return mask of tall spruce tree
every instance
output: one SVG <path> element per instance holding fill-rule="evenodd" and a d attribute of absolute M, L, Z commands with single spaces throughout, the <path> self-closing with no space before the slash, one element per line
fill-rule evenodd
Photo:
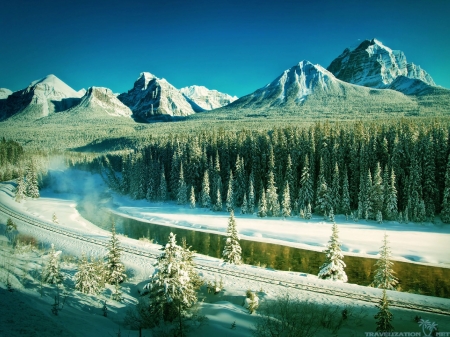
<path fill-rule="evenodd" d="M 234 210 L 235 203 L 234 196 L 233 186 L 234 184 L 234 180 L 232 171 L 230 169 L 229 176 L 229 180 L 227 193 L 226 202 L 227 211 L 230 212 Z"/>
<path fill-rule="evenodd" d="M 347 276 L 344 270 L 346 264 L 342 261 L 344 257 L 341 250 L 341 243 L 339 242 L 338 229 L 336 223 L 333 223 L 332 230 L 332 234 L 328 243 L 327 248 L 324 252 L 326 255 L 326 261 L 321 267 L 319 272 L 318 277 L 322 279 L 326 279 L 336 281 L 347 282 Z"/>
<path fill-rule="evenodd" d="M 252 173 L 250 175 L 249 183 L 248 202 L 248 207 L 247 207 L 249 215 L 254 213 L 255 205 L 255 198 L 254 185 L 253 170 Z"/>
<path fill-rule="evenodd" d="M 379 310 L 377 314 L 373 317 L 376 319 L 376 331 L 379 332 L 390 332 L 394 331 L 394 327 L 392 326 L 391 321 L 393 320 L 393 316 L 391 312 L 389 310 L 389 301 L 387 297 L 386 290 L 387 289 L 383 289 L 383 294 L 381 299 L 377 307 Z"/>
<path fill-rule="evenodd" d="M 304 165 L 302 171 L 300 182 L 300 186 L 298 198 L 298 208 L 303 209 L 308 203 L 311 204 L 313 203 L 314 194 L 313 187 L 313 178 L 310 169 L 310 163 L 307 155 L 306 154 Z"/>
<path fill-rule="evenodd" d="M 38 182 L 37 169 L 36 164 L 34 159 L 32 159 L 27 170 L 26 179 L 26 195 L 31 198 L 36 199 L 40 197 Z"/>
<path fill-rule="evenodd" d="M 21 202 L 21 200 L 25 199 L 26 187 L 26 183 L 24 178 L 21 174 L 21 176 L 17 178 L 17 184 L 15 197 L 15 201 L 19 203 Z"/>
<path fill-rule="evenodd" d="M 343 214 L 348 215 L 351 213 L 351 201 L 349 191 L 349 184 L 347 170 L 346 168 L 344 172 L 343 182 L 342 195 L 341 210 Z"/>
<path fill-rule="evenodd" d="M 208 208 L 212 207 L 211 206 L 210 187 L 208 170 L 205 170 L 202 184 L 201 199 L 201 207 Z"/>
<path fill-rule="evenodd" d="M 258 211 L 258 217 L 266 217 L 267 215 L 267 205 L 266 196 L 263 188 L 261 192 L 261 197 L 259 202 Z"/>
<path fill-rule="evenodd" d="M 381 255 L 375 265 L 376 266 L 376 270 L 373 283 L 374 287 L 376 287 L 390 290 L 394 290 L 398 282 L 397 278 L 393 275 L 396 273 L 392 270 L 393 263 L 391 260 L 391 253 L 389 245 L 388 238 L 387 234 L 385 233 L 382 246 L 379 253 Z"/>
<path fill-rule="evenodd" d="M 335 163 L 335 166 L 332 178 L 332 183 L 330 197 L 331 203 L 331 207 L 335 210 L 336 214 L 340 212 L 341 200 L 340 175 L 339 168 L 337 163 Z"/>
<path fill-rule="evenodd" d="M 378 162 L 376 166 L 372 184 L 369 194 L 370 202 L 370 210 L 369 217 L 372 219 L 376 219 L 378 212 L 383 212 L 384 196 L 383 183 L 381 175 L 381 170 L 380 165 Z"/>
<path fill-rule="evenodd" d="M 274 174 L 273 171 L 269 171 L 268 177 L 266 194 L 267 206 L 267 215 L 270 216 L 278 216 L 280 211 L 280 205 L 278 199 L 277 187 L 276 187 Z"/>
<path fill-rule="evenodd" d="M 213 210 L 216 211 L 222 211 L 222 199 L 220 189 L 221 188 L 217 187 L 216 194 L 215 202 L 213 206 Z M 221 177 L 217 178 L 220 179 L 220 178 Z"/>
<path fill-rule="evenodd" d="M 283 191 L 282 206 L 282 210 L 281 212 L 283 217 L 290 217 L 291 215 L 291 208 L 290 195 L 289 184 L 287 180 Z"/>
<path fill-rule="evenodd" d="M 241 264 L 241 257 L 242 251 L 241 247 L 239 243 L 239 237 L 236 222 L 234 217 L 234 213 L 235 212 L 231 211 L 228 223 L 227 230 L 227 237 L 224 249 L 222 254 L 224 262 L 235 264 Z"/>
<path fill-rule="evenodd" d="M 190 202 L 190 208 L 195 208 L 196 206 L 196 200 L 194 186 L 191 186 L 190 193 L 189 204 Z"/>
<path fill-rule="evenodd" d="M 177 197 L 177 203 L 181 205 L 183 205 L 187 203 L 187 186 L 184 177 L 183 163 L 181 163 L 180 166 L 180 170 L 178 182 Z"/>
<path fill-rule="evenodd" d="M 397 190 L 395 184 L 396 179 L 394 170 L 392 167 L 389 180 L 388 190 L 386 194 L 385 205 L 385 209 L 384 213 L 387 219 L 392 220 L 396 219 L 397 217 L 398 212 L 397 199 Z"/>
<path fill-rule="evenodd" d="M 168 193 L 166 177 L 165 176 L 164 169 L 162 166 L 161 170 L 160 181 L 158 195 L 158 199 L 161 201 L 166 201 L 168 197 Z"/>
<path fill-rule="evenodd" d="M 236 160 L 235 170 L 234 189 L 233 187 L 234 197 L 234 201 L 236 206 L 241 206 L 241 205 L 243 201 L 243 197 L 246 193 L 246 182 L 244 162 L 244 158 L 240 158 L 239 153 Z"/>
<path fill-rule="evenodd" d="M 122 283 L 126 278 L 125 268 L 121 260 L 121 254 L 122 250 L 120 246 L 120 242 L 118 237 L 116 233 L 115 224 L 112 220 L 111 231 L 111 237 L 108 243 L 107 248 L 108 252 L 106 256 L 106 282 L 113 285 L 117 283 Z"/>

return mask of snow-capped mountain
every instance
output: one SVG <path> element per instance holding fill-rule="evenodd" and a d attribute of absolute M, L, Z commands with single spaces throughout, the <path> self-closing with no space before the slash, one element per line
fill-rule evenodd
<path fill-rule="evenodd" d="M 116 116 L 131 117 L 132 111 L 119 100 L 110 89 L 101 87 L 90 87 L 77 105 L 67 112 L 71 114 L 78 113 L 88 113 L 92 117 L 97 114 Z"/>
<path fill-rule="evenodd" d="M 373 88 L 383 89 L 388 88 L 400 91 L 406 94 L 417 94 L 423 91 L 426 86 L 435 86 L 436 84 L 428 73 L 413 63 L 408 63 L 405 54 L 401 51 L 393 50 L 386 46 L 376 39 L 363 41 L 359 46 L 353 49 L 346 48 L 342 54 L 332 61 L 327 69 L 331 72 L 339 79 L 350 83 Z M 423 85 L 419 85 L 417 80 L 423 82 Z M 396 84 L 395 80 L 402 77 Z M 417 91 L 412 89 L 417 88 Z"/>
<path fill-rule="evenodd" d="M 197 105 L 204 110 L 211 110 L 225 106 L 233 102 L 238 99 L 238 97 L 219 92 L 216 90 L 210 90 L 203 86 L 192 85 L 181 89 L 180 88 L 180 92 L 186 97 Z"/>
<path fill-rule="evenodd" d="M 0 99 L 5 99 L 10 95 L 12 94 L 12 91 L 6 88 L 0 88 Z"/>
<path fill-rule="evenodd" d="M 78 103 L 82 96 L 81 92 L 77 92 L 54 75 L 49 75 L 39 80 L 34 81 L 26 88 L 22 90 L 14 92 L 7 97 L 5 105 L 2 110 L 1 119 L 7 118 L 11 116 L 15 116 L 15 118 L 34 119 L 41 118 L 60 111 L 66 110 Z"/>
<path fill-rule="evenodd" d="M 196 113 L 192 106 L 181 93 L 181 92 L 164 79 L 160 79 L 153 75 L 147 72 L 143 72 L 135 82 L 133 88 L 128 91 L 117 96 L 118 99 L 132 110 L 134 118 L 145 120 L 152 116 L 158 115 L 185 116 Z"/>
<path fill-rule="evenodd" d="M 385 111 L 394 107 L 403 106 L 405 111 L 416 107 L 416 103 L 401 93 L 387 89 L 373 89 L 347 83 L 338 79 L 330 72 L 321 66 L 312 64 L 308 61 L 303 61 L 285 71 L 271 83 L 249 95 L 245 96 L 230 104 L 227 108 L 248 109 L 280 109 L 294 111 L 306 110 L 311 111 L 349 112 L 378 111 Z"/>

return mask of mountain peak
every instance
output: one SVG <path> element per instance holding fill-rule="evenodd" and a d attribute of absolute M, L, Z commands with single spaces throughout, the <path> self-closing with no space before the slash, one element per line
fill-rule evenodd
<path fill-rule="evenodd" d="M 211 110 L 222 107 L 229 104 L 238 99 L 236 96 L 232 96 L 215 90 L 211 90 L 203 86 L 193 85 L 180 89 L 180 92 L 188 99 L 194 103 L 197 107 L 193 106 L 194 110 L 198 111 L 207 110 Z"/>
<path fill-rule="evenodd" d="M 380 89 L 390 88 L 391 84 L 400 76 L 404 76 L 411 79 L 423 81 L 425 84 L 434 86 L 435 84 L 431 76 L 418 66 L 412 63 L 407 62 L 405 54 L 401 51 L 393 50 L 386 46 L 380 41 L 375 38 L 371 40 L 364 40 L 355 49 L 346 48 L 342 54 L 332 61 L 330 65 L 327 69 L 339 79 L 349 83 Z"/>

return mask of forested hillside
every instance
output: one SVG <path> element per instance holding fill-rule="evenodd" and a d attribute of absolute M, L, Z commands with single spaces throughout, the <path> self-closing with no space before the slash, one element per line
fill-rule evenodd
<path fill-rule="evenodd" d="M 383 219 L 397 219 L 403 221 L 418 221 L 433 220 L 436 214 L 441 214 L 443 222 L 449 222 L 450 207 L 449 192 L 450 187 L 449 136 L 449 126 L 445 120 L 433 119 L 404 119 L 382 123 L 378 121 L 368 122 L 317 123 L 310 126 L 277 127 L 271 130 L 244 129 L 238 132 L 214 129 L 193 134 L 172 134 L 148 139 L 148 145 L 127 155 L 104 156 L 102 163 L 108 180 L 113 188 L 136 199 L 161 200 L 176 200 L 181 204 L 190 203 L 199 207 L 209 207 L 215 210 L 238 209 L 244 213 L 255 213 L 261 216 L 295 216 L 309 217 L 311 211 L 328 216 L 339 213 L 351 215 L 356 218 Z"/>

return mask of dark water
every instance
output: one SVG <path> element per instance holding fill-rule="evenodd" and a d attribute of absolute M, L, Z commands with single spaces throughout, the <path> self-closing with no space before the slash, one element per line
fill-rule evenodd
<path fill-rule="evenodd" d="M 170 231 L 177 235 L 177 242 L 181 243 L 182 238 L 186 239 L 187 244 L 193 248 L 197 253 L 214 257 L 221 258 L 225 240 L 225 236 L 192 230 L 147 223 L 103 212 L 102 219 L 95 220 L 88 216 L 83 210 L 79 209 L 82 216 L 105 229 L 110 229 L 112 217 L 116 222 L 116 231 L 133 239 L 146 238 L 161 245 L 166 244 Z M 320 266 L 324 263 L 325 254 L 318 252 L 274 244 L 251 241 L 241 239 L 242 255 L 244 263 L 281 270 L 302 272 L 317 275 Z M 433 296 L 450 298 L 450 269 L 402 262 L 395 262 L 393 268 L 400 282 L 399 290 Z M 348 282 L 366 286 L 372 282 L 375 270 L 374 265 L 377 259 L 349 256 L 345 256 L 344 261 L 347 266 L 345 270 L 348 277 Z"/>

